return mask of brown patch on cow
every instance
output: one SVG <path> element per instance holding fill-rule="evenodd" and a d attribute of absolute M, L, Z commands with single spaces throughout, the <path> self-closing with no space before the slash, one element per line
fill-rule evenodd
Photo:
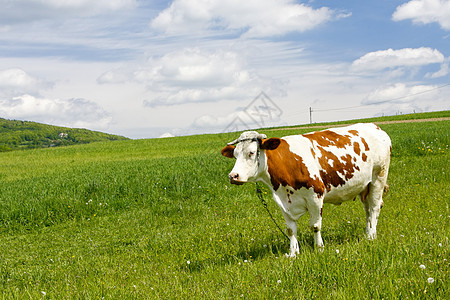
<path fill-rule="evenodd" d="M 354 152 L 358 155 L 360 155 L 361 151 L 359 143 L 355 142 L 353 144 Z"/>
<path fill-rule="evenodd" d="M 348 154 L 344 156 L 341 156 L 341 158 L 344 162 L 347 170 L 350 172 L 353 171 L 350 169 L 353 169 L 359 171 L 360 171 L 360 169 L 358 165 L 352 163 L 353 157 L 349 154 Z"/>
<path fill-rule="evenodd" d="M 365 148 L 365 151 L 369 151 L 370 149 L 367 143 L 364 138 L 361 137 L 361 140 Z"/>
<path fill-rule="evenodd" d="M 333 187 L 331 186 L 336 187 L 340 185 L 343 185 L 354 176 L 354 172 L 361 169 L 352 162 L 353 158 L 350 154 L 348 154 L 339 158 L 332 152 L 328 151 L 321 147 L 318 148 L 322 155 L 319 159 L 319 163 L 323 170 L 320 170 L 320 174 L 323 182 L 328 191 Z"/>
<path fill-rule="evenodd" d="M 365 163 L 367 160 L 367 156 L 364 152 L 362 155 L 362 159 Z"/>
<path fill-rule="evenodd" d="M 308 189 L 313 188 L 314 192 L 320 195 L 324 194 L 325 189 L 324 185 L 317 176 L 312 177 L 303 161 L 302 157 L 295 154 L 290 151 L 289 145 L 286 141 L 281 139 L 278 148 L 271 150 L 266 150 L 265 153 L 267 157 L 268 170 L 274 190 L 278 190 L 281 184 L 283 187 L 289 186 L 296 190 L 304 187 Z"/>
<path fill-rule="evenodd" d="M 359 134 L 360 133 L 356 130 L 349 130 L 348 132 L 355 136 L 358 136 Z"/>
<path fill-rule="evenodd" d="M 312 143 L 316 142 L 319 146 L 323 147 L 327 147 L 332 146 L 339 148 L 344 148 L 347 146 L 351 145 L 351 136 L 347 135 L 341 135 L 337 133 L 330 130 L 326 130 L 324 131 L 320 131 L 302 135 L 311 140 Z"/>

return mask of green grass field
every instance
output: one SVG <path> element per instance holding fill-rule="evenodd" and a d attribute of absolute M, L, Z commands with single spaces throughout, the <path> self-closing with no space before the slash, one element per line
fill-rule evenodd
<path fill-rule="evenodd" d="M 119 141 L 64 147 L 0 153 L 0 299 L 7 299 L 252 299 L 449 299 L 449 196 L 450 120 L 419 123 L 404 123 L 379 125 L 392 137 L 393 152 L 389 178 L 390 192 L 386 195 L 379 222 L 377 241 L 367 241 L 364 237 L 365 217 L 362 205 L 359 200 L 338 206 L 326 205 L 324 209 L 323 234 L 325 249 L 322 253 L 313 250 L 313 237 L 308 227 L 308 217 L 304 216 L 299 222 L 300 253 L 295 260 L 283 256 L 289 249 L 288 243 L 278 231 L 257 198 L 254 184 L 231 186 L 226 178 L 234 162 L 219 155 L 221 148 L 239 134 L 206 135 L 163 139 Z M 270 136 L 280 136 L 307 132 L 311 129 L 285 129 L 279 130 L 260 130 Z M 279 223 L 284 226 L 283 217 L 269 194 L 265 194 L 270 209 Z M 449 111 L 422 117 L 449 117 Z"/>

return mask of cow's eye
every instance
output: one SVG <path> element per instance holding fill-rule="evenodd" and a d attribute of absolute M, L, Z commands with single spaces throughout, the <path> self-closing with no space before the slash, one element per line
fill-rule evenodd
<path fill-rule="evenodd" d="M 249 153 L 249 157 L 252 157 L 255 153 L 256 152 L 250 151 Z"/>

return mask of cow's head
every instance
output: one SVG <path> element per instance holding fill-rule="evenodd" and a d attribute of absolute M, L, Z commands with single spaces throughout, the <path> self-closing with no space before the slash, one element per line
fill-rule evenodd
<path fill-rule="evenodd" d="M 230 158 L 236 158 L 235 166 L 229 174 L 230 183 L 239 185 L 250 181 L 255 181 L 258 176 L 265 168 L 260 166 L 264 163 L 264 159 L 260 155 L 262 150 L 272 150 L 277 148 L 280 143 L 280 138 L 273 138 L 267 139 L 266 135 L 253 131 L 248 131 L 241 134 L 239 138 L 227 144 L 227 146 L 223 148 L 221 152 L 223 156 Z"/>

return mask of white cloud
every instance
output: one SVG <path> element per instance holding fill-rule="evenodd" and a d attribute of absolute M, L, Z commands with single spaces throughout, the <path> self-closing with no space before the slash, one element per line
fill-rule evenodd
<path fill-rule="evenodd" d="M 153 82 L 168 84 L 179 87 L 192 87 L 209 85 L 218 86 L 224 86 L 232 84 L 235 80 L 243 81 L 247 80 L 248 76 L 247 72 L 243 69 L 243 63 L 237 54 L 233 52 L 219 50 L 214 52 L 210 52 L 196 48 L 187 48 L 180 51 L 172 52 L 165 55 L 159 59 L 149 61 L 152 68 L 149 74 L 147 71 L 135 73 L 137 78 L 146 80 L 147 75 Z"/>
<path fill-rule="evenodd" d="M 191 0 L 174 0 L 169 8 L 160 13 L 150 24 L 151 28 L 170 34 L 184 34 L 202 30 L 222 30 L 234 32 L 249 37 L 263 37 L 283 35 L 290 32 L 303 32 L 314 28 L 330 20 L 348 17 L 350 15 L 334 11 L 326 7 L 316 9 L 303 4 L 298 4 L 291 0 L 250 0 L 246 1 L 234 0 L 229 1 Z"/>
<path fill-rule="evenodd" d="M 36 97 L 26 94 L 21 96 L 8 99 L 0 99 L 0 114 L 4 117 L 14 119 L 31 120 L 56 125 L 74 127 L 82 127 L 100 129 L 104 129 L 108 127 L 112 119 L 108 112 L 107 112 L 93 102 L 85 99 L 52 99 Z"/>
<path fill-rule="evenodd" d="M 115 10 L 132 7 L 136 5 L 136 0 L 98 0 L 94 1 L 88 0 L 67 0 L 63 1 L 59 0 L 31 0 L 30 2 L 56 9 L 66 10 L 64 9 L 73 10 L 81 10 L 92 13 L 96 11 Z"/>
<path fill-rule="evenodd" d="M 450 67 L 449 69 L 450 62 L 450 58 L 447 58 L 446 61 L 441 64 L 441 69 L 434 73 L 428 73 L 426 74 L 426 78 L 438 78 L 446 76 L 449 74 L 450 74 Z"/>
<path fill-rule="evenodd" d="M 250 114 L 243 110 L 239 110 L 223 116 L 219 116 L 205 115 L 196 118 L 192 126 L 192 127 L 210 131 L 211 132 L 219 132 L 217 131 L 226 132 L 242 130 L 246 130 L 257 127 L 261 127 Z"/>
<path fill-rule="evenodd" d="M 26 23 L 33 22 L 37 20 L 48 19 L 54 19 L 65 18 L 69 16 L 76 17 L 81 17 L 92 16 L 113 11 L 117 11 L 136 7 L 137 3 L 136 0 L 100 0 L 96 1 L 86 0 L 67 0 L 63 1 L 59 0 L 17 0 L 13 1 L 5 0 L 0 0 L 0 4 L 2 8 L 0 11 L 0 24 L 5 24 Z"/>
<path fill-rule="evenodd" d="M 352 64 L 352 68 L 357 71 L 364 71 L 381 70 L 389 68 L 404 67 L 414 67 L 437 63 L 442 63 L 445 59 L 443 54 L 440 51 L 426 47 L 422 47 L 420 48 L 407 48 L 396 50 L 391 49 L 372 52 L 368 53 L 356 60 Z"/>
<path fill-rule="evenodd" d="M 39 90 L 47 88 L 50 84 L 30 75 L 23 70 L 19 68 L 9 68 L 11 69 L 0 70 L 0 95 L 7 96 L 16 96 L 24 93 L 28 93 L 37 94 Z"/>
<path fill-rule="evenodd" d="M 238 108 L 233 112 L 218 117 L 210 115 L 204 115 L 197 118 L 192 125 L 193 128 L 203 128 L 209 130 L 210 132 L 214 131 L 227 132 L 243 130 L 247 130 L 253 128 L 258 128 L 271 126 L 275 126 L 275 124 L 279 124 L 283 112 L 279 106 L 262 91 L 258 96 L 251 101 L 245 108 Z"/>
<path fill-rule="evenodd" d="M 388 115 L 402 113 L 421 112 L 441 110 L 447 110 L 448 108 L 449 90 L 443 86 L 429 85 L 410 85 L 402 83 L 397 83 L 395 84 L 381 87 L 373 90 L 362 102 L 363 105 L 370 105 L 372 112 L 380 108 L 383 113 Z"/>
<path fill-rule="evenodd" d="M 392 17 L 393 21 L 398 21 L 410 19 L 417 24 L 427 24 L 436 22 L 440 25 L 442 29 L 446 30 L 450 30 L 450 1 L 446 0 L 412 0 L 397 7 L 397 8 Z"/>
<path fill-rule="evenodd" d="M 263 89 L 267 92 L 280 94 L 283 83 L 261 77 L 253 70 L 248 67 L 244 59 L 237 52 L 220 50 L 212 51 L 201 50 L 197 48 L 189 48 L 169 53 L 159 58 L 150 59 L 147 66 L 142 67 L 134 72 L 134 80 L 147 86 L 148 90 L 156 94 L 153 98 L 145 100 L 144 105 L 149 106 L 160 106 L 190 103 L 213 102 L 224 100 L 238 100 L 243 98 L 247 99 L 257 94 Z"/>
<path fill-rule="evenodd" d="M 415 101 L 426 102 L 436 97 L 439 92 L 436 86 L 428 85 L 422 85 L 408 86 L 403 83 L 395 83 L 397 84 L 381 87 L 376 89 L 371 92 L 362 102 L 363 105 L 368 105 L 390 103 L 390 104 L 401 103 L 411 103 Z"/>
<path fill-rule="evenodd" d="M 31 86 L 35 86 L 38 82 L 38 80 L 32 77 L 25 72 L 21 69 L 17 68 L 11 68 L 13 69 L 8 69 L 0 71 L 0 86 L 3 88 L 26 88 Z"/>
<path fill-rule="evenodd" d="M 97 83 L 102 84 L 119 84 L 124 83 L 128 80 L 126 75 L 123 73 L 117 70 L 109 70 L 111 71 L 107 71 L 97 78 Z"/>

